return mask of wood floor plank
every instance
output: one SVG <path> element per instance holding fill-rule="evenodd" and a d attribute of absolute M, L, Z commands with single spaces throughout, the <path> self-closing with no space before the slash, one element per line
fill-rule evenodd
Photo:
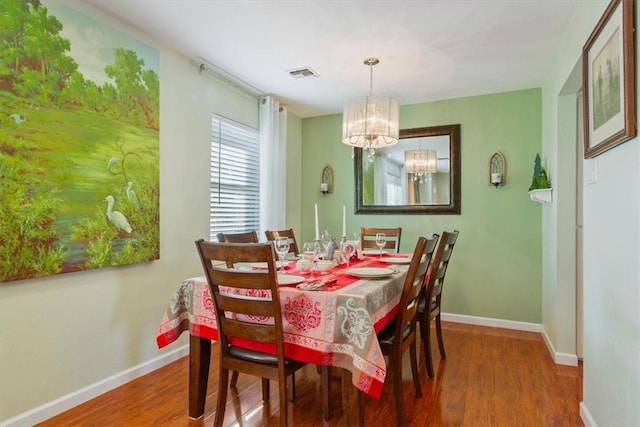
<path fill-rule="evenodd" d="M 447 359 L 442 361 L 437 350 L 436 333 L 432 331 L 435 379 L 427 379 L 422 353 L 420 367 L 423 398 L 416 399 L 413 392 L 408 355 L 404 361 L 403 371 L 404 395 L 408 425 L 413 426 L 518 426 L 522 427 L 561 426 L 573 427 L 583 425 L 579 415 L 579 404 L 582 399 L 582 366 L 571 367 L 554 364 L 540 334 L 536 333 L 443 322 L 443 330 Z M 212 356 L 204 418 L 198 421 L 188 420 L 188 358 L 183 358 L 44 422 L 38 426 L 182 426 L 189 427 L 212 426 L 217 396 L 217 349 L 215 343 L 212 347 Z M 290 426 L 341 426 L 345 422 L 342 414 L 339 375 L 331 379 L 332 415 L 330 420 L 323 421 L 320 378 L 315 366 L 307 366 L 296 373 L 296 400 L 288 405 Z M 229 390 L 224 424 L 245 427 L 278 426 L 279 413 L 277 387 L 272 385 L 269 402 L 262 402 L 260 380 L 241 374 L 236 389 Z M 396 417 L 391 379 L 389 373 L 380 401 L 365 397 L 365 426 L 394 426 Z"/>

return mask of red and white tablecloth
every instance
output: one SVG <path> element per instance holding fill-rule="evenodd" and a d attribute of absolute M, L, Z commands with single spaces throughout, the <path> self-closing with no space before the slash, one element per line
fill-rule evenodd
<path fill-rule="evenodd" d="M 282 308 L 285 346 L 285 354 L 289 358 L 313 364 L 337 366 L 351 371 L 354 385 L 362 391 L 375 398 L 380 397 L 386 373 L 386 365 L 376 335 L 395 315 L 408 265 L 393 265 L 398 272 L 384 279 L 361 279 L 345 273 L 346 266 L 338 266 L 328 274 L 316 274 L 316 278 L 327 280 L 336 279 L 336 283 L 320 291 L 302 291 L 293 286 L 281 286 L 278 291 Z M 182 332 L 188 331 L 192 336 L 214 340 L 218 338 L 212 298 L 205 276 L 185 279 L 172 297 L 163 317 L 157 333 L 157 344 L 160 349 L 175 341 Z M 351 267 L 375 267 L 390 266 L 376 257 L 365 257 L 364 261 L 351 262 Z M 310 281 L 309 274 L 301 274 L 293 268 L 286 273 L 300 275 Z M 255 347 L 250 341 L 240 345 Z"/>

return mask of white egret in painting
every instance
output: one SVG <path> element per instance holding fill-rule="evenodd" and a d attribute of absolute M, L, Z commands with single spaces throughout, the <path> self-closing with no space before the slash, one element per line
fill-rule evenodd
<path fill-rule="evenodd" d="M 116 157 L 112 157 L 109 161 L 107 165 L 107 170 L 109 171 L 118 163 L 118 159 Z"/>
<path fill-rule="evenodd" d="M 10 117 L 14 119 L 15 123 L 19 125 L 27 121 L 27 119 L 26 115 L 23 116 L 19 114 L 15 113 L 13 114 L 11 114 Z"/>
<path fill-rule="evenodd" d="M 126 188 L 126 193 L 128 198 L 134 206 L 137 211 L 139 208 L 139 202 L 137 197 L 133 189 L 132 190 L 133 184 L 131 181 L 129 181 Z"/>
<path fill-rule="evenodd" d="M 104 200 L 108 202 L 107 213 L 107 217 L 110 222 L 119 230 L 123 230 L 128 233 L 132 233 L 132 228 L 129 223 L 126 217 L 121 212 L 117 211 L 113 211 L 113 206 L 115 201 L 112 195 L 110 195 Z"/>

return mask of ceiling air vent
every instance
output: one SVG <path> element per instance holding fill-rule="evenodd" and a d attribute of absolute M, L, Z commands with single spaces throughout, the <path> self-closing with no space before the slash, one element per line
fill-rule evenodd
<path fill-rule="evenodd" d="M 313 70 L 309 67 L 302 67 L 304 68 L 299 68 L 286 71 L 290 74 L 290 76 L 296 79 L 302 79 L 307 78 L 318 77 L 318 74 Z"/>

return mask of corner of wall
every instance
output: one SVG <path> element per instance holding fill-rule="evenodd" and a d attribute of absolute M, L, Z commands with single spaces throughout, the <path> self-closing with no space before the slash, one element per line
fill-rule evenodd
<path fill-rule="evenodd" d="M 575 354 L 557 352 L 544 326 L 542 326 L 542 336 L 554 363 L 557 364 L 571 366 L 578 366 L 578 356 Z"/>

